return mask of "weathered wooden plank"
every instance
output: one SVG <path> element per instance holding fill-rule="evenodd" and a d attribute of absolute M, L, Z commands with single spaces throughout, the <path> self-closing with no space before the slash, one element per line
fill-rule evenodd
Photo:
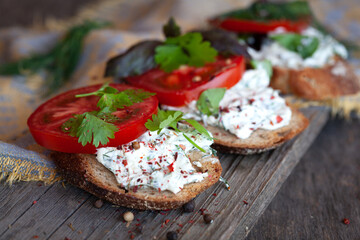
<path fill-rule="evenodd" d="M 8 228 L 32 206 L 34 201 L 37 201 L 46 191 L 53 186 L 46 186 L 41 183 L 15 183 L 11 186 L 5 185 L 0 186 L 1 191 L 0 192 L 0 239 L 4 232 L 8 230 Z"/>
<path fill-rule="evenodd" d="M 184 239 L 228 239 L 235 232 L 234 238 L 239 239 L 244 238 L 276 193 L 302 155 L 325 123 L 328 116 L 327 111 L 321 111 L 317 109 L 310 109 L 306 111 L 311 121 L 309 128 L 299 137 L 276 150 L 259 155 L 248 156 L 222 155 L 220 157 L 223 168 L 223 175 L 230 183 L 232 190 L 228 191 L 220 182 L 196 198 L 196 212 L 188 214 L 183 213 L 181 209 L 170 211 L 156 212 L 131 210 L 135 215 L 135 220 L 128 227 L 122 219 L 123 212 L 129 210 L 124 208 L 117 208 L 108 203 L 104 204 L 103 208 L 97 209 L 93 207 L 93 202 L 97 199 L 82 191 L 70 186 L 65 189 L 59 184 L 54 185 L 49 191 L 42 194 L 38 199 L 38 203 L 29 207 L 27 211 L 20 216 L 6 217 L 7 221 L 13 223 L 13 228 L 5 230 L 0 238 L 30 238 L 35 235 L 51 239 L 62 239 L 66 237 L 73 239 L 129 239 L 132 235 L 136 239 L 157 237 L 163 239 L 168 231 L 178 231 L 180 236 Z M 211 213 L 215 218 L 215 222 L 210 225 L 205 224 L 199 210 L 204 208 L 205 213 Z M 141 234 L 137 230 L 140 224 L 143 228 Z M 11 193 L 10 198 L 15 199 L 17 194 Z"/>
<path fill-rule="evenodd" d="M 360 119 L 355 119 L 351 122 L 335 119 L 328 122 L 321 133 L 312 146 L 295 169 L 249 235 L 248 240 L 271 238 L 272 239 L 360 239 L 360 163 L 359 159 L 360 139 Z M 341 221 L 345 218 L 349 218 L 350 224 L 346 225 Z"/>
<path fill-rule="evenodd" d="M 0 235 L 0 239 L 31 239 L 34 235 L 43 238 L 46 237 L 58 228 L 58 226 L 63 224 L 64 220 L 73 213 L 75 209 L 79 208 L 91 195 L 81 190 L 71 187 L 64 188 L 61 184 L 56 183 L 41 195 L 37 195 L 37 192 L 31 192 L 28 199 L 25 199 L 30 205 L 22 215 L 15 219 L 12 223 L 11 228 L 8 229 Z M 18 203 L 14 206 L 17 208 L 22 208 L 24 204 Z M 16 198 L 17 194 L 12 194 L 10 198 Z M 32 201 L 36 197 L 36 204 Z M 8 215 L 6 218 L 11 219 Z M 28 189 L 32 189 L 30 185 Z"/>

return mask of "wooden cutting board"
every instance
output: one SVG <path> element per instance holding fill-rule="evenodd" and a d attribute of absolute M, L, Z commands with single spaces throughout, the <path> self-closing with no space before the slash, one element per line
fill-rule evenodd
<path fill-rule="evenodd" d="M 195 199 L 196 207 L 194 213 L 184 213 L 181 209 L 169 211 L 138 211 L 115 206 L 106 202 L 101 209 L 94 208 L 93 204 L 97 199 L 86 192 L 69 185 L 63 185 L 59 183 L 48 186 L 38 183 L 17 183 L 12 186 L 0 185 L 0 239 L 135 239 L 166 239 L 167 231 L 178 231 L 180 239 L 244 239 L 269 204 L 293 169 L 316 137 L 326 122 L 329 116 L 329 111 L 324 108 L 309 108 L 303 111 L 310 121 L 310 125 L 301 135 L 277 149 L 262 154 L 249 156 L 232 155 L 228 154 L 220 156 L 223 172 L 222 176 L 227 179 L 231 187 L 229 192 L 222 183 L 216 184 Z M 125 211 L 133 211 L 135 219 L 129 226 L 123 221 L 122 216 Z M 215 221 L 211 224 L 204 223 L 202 212 L 211 214 Z"/>

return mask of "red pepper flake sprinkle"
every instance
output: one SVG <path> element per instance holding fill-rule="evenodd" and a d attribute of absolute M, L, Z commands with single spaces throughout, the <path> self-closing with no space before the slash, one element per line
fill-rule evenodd
<path fill-rule="evenodd" d="M 195 222 L 193 220 L 189 220 L 189 221 L 187 222 L 191 224 Z"/>
<path fill-rule="evenodd" d="M 173 168 L 174 163 L 175 162 L 171 163 L 168 167 L 168 168 L 170 172 L 174 172 L 174 166 Z"/>
<path fill-rule="evenodd" d="M 127 160 L 123 160 L 122 162 L 124 166 L 127 166 L 128 165 Z"/>
<path fill-rule="evenodd" d="M 162 189 L 158 188 L 159 193 L 162 191 L 160 190 Z"/>
<path fill-rule="evenodd" d="M 135 236 L 134 235 L 130 235 L 130 239 L 134 239 Z"/>
<path fill-rule="evenodd" d="M 273 96 L 270 97 L 271 101 L 272 100 L 276 98 Z"/>
<path fill-rule="evenodd" d="M 164 223 L 167 225 L 168 224 L 170 220 L 168 219 L 166 219 Z"/>
<path fill-rule="evenodd" d="M 343 221 L 343 223 L 347 225 L 350 224 L 350 220 L 346 218 L 344 218 Z"/>
<path fill-rule="evenodd" d="M 277 115 L 276 118 L 277 123 L 280 123 L 283 119 L 281 116 Z"/>
<path fill-rule="evenodd" d="M 249 99 L 249 104 L 251 105 L 255 100 L 256 99 L 251 98 L 253 99 Z"/>
<path fill-rule="evenodd" d="M 243 203 L 246 205 L 249 203 L 245 200 L 243 200 Z"/>
<path fill-rule="evenodd" d="M 184 226 L 182 224 L 178 224 L 178 226 L 182 228 Z"/>
<path fill-rule="evenodd" d="M 36 199 L 34 202 L 33 200 L 33 205 L 37 203 Z"/>
<path fill-rule="evenodd" d="M 179 144 L 179 147 L 183 150 L 185 151 L 186 150 L 186 146 L 182 144 Z"/>
<path fill-rule="evenodd" d="M 218 195 L 215 193 L 211 194 L 216 197 Z"/>
<path fill-rule="evenodd" d="M 31 238 L 36 239 L 40 237 L 37 235 L 35 235 Z"/>
<path fill-rule="evenodd" d="M 139 226 L 142 224 L 138 223 L 134 225 Z"/>

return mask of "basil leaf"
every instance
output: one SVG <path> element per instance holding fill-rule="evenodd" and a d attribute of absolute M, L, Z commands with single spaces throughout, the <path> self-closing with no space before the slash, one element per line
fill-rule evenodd
<path fill-rule="evenodd" d="M 299 34 L 288 33 L 284 34 L 273 35 L 269 37 L 274 40 L 280 44 L 282 46 L 289 50 L 297 53 L 301 55 L 303 59 L 307 58 L 313 55 L 314 51 L 315 52 L 319 45 L 319 39 L 315 37 L 305 36 Z"/>
<path fill-rule="evenodd" d="M 267 73 L 270 79 L 272 77 L 273 71 L 272 65 L 270 61 L 268 60 L 256 61 L 258 60 L 251 60 L 250 63 L 253 68 L 257 69 L 261 68 L 265 69 L 265 70 Z"/>
<path fill-rule="evenodd" d="M 279 20 L 283 19 L 292 20 L 297 20 L 302 19 L 311 18 L 311 10 L 309 4 L 305 1 L 279 2 L 259 2 L 255 2 L 247 8 L 233 11 L 220 15 L 213 19 L 221 19 L 232 18 L 248 20 L 260 21 Z"/>
<path fill-rule="evenodd" d="M 150 41 L 143 41 L 138 43 L 130 48 L 124 53 L 113 58 L 108 61 L 106 66 L 105 77 L 110 76 L 114 76 L 116 81 L 131 76 L 139 75 L 147 71 L 156 67 L 157 65 L 154 59 L 155 48 L 163 43 L 160 41 L 152 40 Z"/>
<path fill-rule="evenodd" d="M 199 111 L 208 116 L 213 115 L 215 115 L 219 113 L 219 106 L 220 102 L 224 96 L 225 92 L 226 92 L 226 88 L 212 88 L 214 89 L 210 89 L 203 91 L 199 98 L 197 102 L 197 107 Z"/>
<path fill-rule="evenodd" d="M 204 41 L 209 41 L 212 47 L 216 49 L 219 53 L 220 54 L 226 57 L 232 56 L 235 55 L 241 55 L 248 59 L 252 59 L 251 58 L 247 51 L 247 47 L 246 46 L 239 43 L 237 36 L 235 33 L 230 32 L 220 29 L 212 29 L 210 30 L 194 31 L 200 33 L 202 36 Z"/>
<path fill-rule="evenodd" d="M 166 38 L 173 37 L 177 37 L 181 35 L 181 30 L 180 28 L 175 21 L 173 17 L 171 17 L 168 21 L 166 25 L 163 26 L 163 32 Z"/>

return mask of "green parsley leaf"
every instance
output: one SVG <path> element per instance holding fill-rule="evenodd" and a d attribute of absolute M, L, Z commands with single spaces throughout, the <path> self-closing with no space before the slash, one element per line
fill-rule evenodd
<path fill-rule="evenodd" d="M 160 65 L 160 68 L 164 70 L 166 72 L 170 72 L 178 68 L 179 68 L 180 65 L 188 63 L 189 59 L 188 55 L 186 54 L 180 46 L 172 45 L 161 45 L 163 46 L 158 46 L 156 49 L 155 62 Z"/>
<path fill-rule="evenodd" d="M 97 116 L 97 112 L 87 112 L 85 113 L 76 115 L 72 118 L 65 122 L 62 126 L 63 131 L 67 132 L 74 137 L 78 137 L 78 142 L 84 146 L 89 143 L 92 143 L 96 148 L 100 144 L 104 145 L 108 143 L 110 138 L 114 138 L 114 133 L 119 129 L 113 124 L 107 122 Z"/>
<path fill-rule="evenodd" d="M 268 60 L 256 61 L 258 60 L 251 60 L 250 63 L 253 68 L 257 69 L 261 68 L 265 69 L 265 70 L 267 73 L 270 79 L 272 77 L 273 71 L 272 65 L 270 61 Z"/>
<path fill-rule="evenodd" d="M 156 53 L 155 58 L 155 62 L 160 65 L 160 68 L 167 72 L 170 72 L 176 69 L 181 65 L 185 64 L 198 67 L 202 66 L 206 63 L 210 62 L 214 62 L 217 55 L 217 50 L 211 47 L 210 42 L 204 41 L 201 34 L 195 32 L 193 33 L 188 33 L 184 35 L 177 37 L 173 37 L 169 38 L 165 41 L 164 45 L 159 46 L 155 49 Z"/>
<path fill-rule="evenodd" d="M 270 38 L 274 40 L 280 44 L 282 46 L 291 51 L 292 51 L 296 52 L 301 55 L 303 59 L 307 58 L 313 55 L 314 51 L 315 52 L 319 45 L 319 39 L 315 37 L 305 36 L 298 34 L 290 33 L 287 33 L 283 34 L 279 34 L 270 36 Z"/>
<path fill-rule="evenodd" d="M 168 21 L 166 25 L 163 26 L 163 32 L 166 38 L 173 37 L 177 37 L 181 35 L 181 30 L 180 28 L 175 21 L 173 17 L 171 17 Z"/>
<path fill-rule="evenodd" d="M 96 148 L 100 144 L 104 145 L 109 142 L 109 138 L 114 138 L 114 134 L 118 129 L 113 123 L 120 119 L 111 113 L 115 112 L 118 109 L 138 103 L 155 94 L 139 89 L 127 89 L 120 92 L 115 88 L 111 87 L 108 83 L 102 86 L 101 88 L 94 92 L 84 94 L 76 95 L 78 97 L 99 96 L 100 98 L 97 105 L 100 109 L 99 111 L 87 112 L 81 114 L 77 114 L 72 118 L 68 119 L 61 127 L 62 131 L 78 138 L 78 142 L 84 146 L 88 143 L 92 143 Z"/>
<path fill-rule="evenodd" d="M 151 131 L 158 131 L 158 133 L 160 133 L 162 129 L 169 127 L 173 128 L 177 131 L 179 131 L 177 127 L 177 123 L 182 119 L 183 113 L 179 111 L 167 111 L 159 110 L 157 114 L 152 115 L 152 120 L 148 119 L 149 120 L 145 123 L 145 127 Z"/>
<path fill-rule="evenodd" d="M 178 128 L 177 127 L 178 122 L 181 121 L 185 121 L 189 123 L 191 125 L 201 134 L 211 139 L 213 139 L 212 138 L 208 131 L 199 123 L 195 120 L 189 119 L 184 119 L 183 117 L 183 113 L 179 111 L 167 111 L 159 110 L 157 114 L 152 115 L 152 120 L 148 119 L 149 120 L 145 123 L 145 127 L 151 131 L 158 131 L 158 133 L 160 133 L 162 129 L 169 127 L 173 128 L 175 131 L 180 132 Z M 205 151 L 184 134 L 184 137 L 192 144 L 201 151 L 205 152 Z"/>
<path fill-rule="evenodd" d="M 208 116 L 213 115 L 215 115 L 219 113 L 219 106 L 220 102 L 224 96 L 225 92 L 226 92 L 226 88 L 215 88 L 211 89 L 208 89 L 202 92 L 197 102 L 197 107 L 199 111 Z"/>

